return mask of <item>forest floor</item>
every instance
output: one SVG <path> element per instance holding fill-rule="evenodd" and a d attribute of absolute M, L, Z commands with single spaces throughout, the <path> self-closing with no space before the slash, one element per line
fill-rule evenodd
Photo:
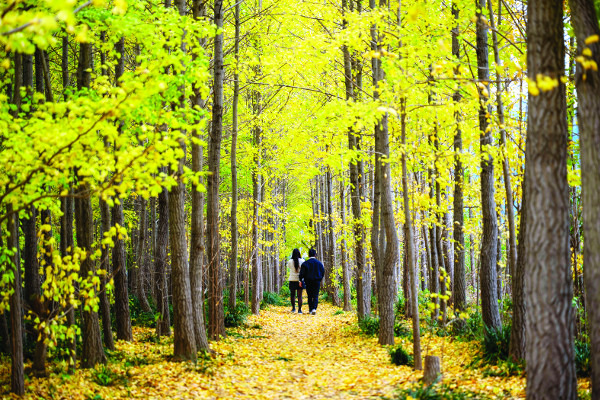
<path fill-rule="evenodd" d="M 228 329 L 228 336 L 225 340 L 210 343 L 214 354 L 201 356 L 196 363 L 170 361 L 173 345 L 172 337 L 156 342 L 152 330 L 145 328 L 134 328 L 135 342 L 117 342 L 117 350 L 109 354 L 109 364 L 89 370 L 79 370 L 73 375 L 65 374 L 64 366 L 52 364 L 50 378 L 27 379 L 27 399 L 121 399 L 125 398 L 168 399 L 381 399 L 407 398 L 405 394 L 400 397 L 398 389 L 417 386 L 422 373 L 413 371 L 411 367 L 391 365 L 388 349 L 377 344 L 377 338 L 362 335 L 357 326 L 355 312 L 344 312 L 328 304 L 320 304 L 317 315 L 292 314 L 288 307 L 269 307 L 257 316 L 250 316 L 243 328 Z M 441 357 L 445 390 L 459 390 L 469 394 L 457 398 L 524 398 L 525 378 L 521 376 L 503 377 L 484 377 L 484 371 L 469 366 L 477 352 L 477 343 L 458 341 L 449 336 L 441 337 L 425 334 L 422 339 L 423 355 L 437 355 Z M 5 358 L 0 365 L 0 395 L 5 398 L 10 382 L 10 360 Z M 396 339 L 397 344 L 402 343 L 404 348 L 412 352 L 412 344 L 406 339 Z M 580 381 L 580 390 L 589 389 L 589 381 Z"/>

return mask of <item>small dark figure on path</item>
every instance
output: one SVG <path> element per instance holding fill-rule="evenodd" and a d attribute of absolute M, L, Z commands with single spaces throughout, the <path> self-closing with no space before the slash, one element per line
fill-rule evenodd
<path fill-rule="evenodd" d="M 316 256 L 316 250 L 311 248 L 309 251 L 309 259 L 302 263 L 299 276 L 299 280 L 305 280 L 307 293 L 309 309 L 311 315 L 315 315 L 318 305 L 318 299 L 321 281 L 324 275 L 324 267 L 321 261 L 315 258 Z"/>
<path fill-rule="evenodd" d="M 291 300 L 292 309 L 291 312 L 295 312 L 295 297 L 297 292 L 298 298 L 298 313 L 302 315 L 302 293 L 303 289 L 301 280 L 299 278 L 300 266 L 304 263 L 304 259 L 302 259 L 299 249 L 293 249 L 292 256 L 287 265 L 289 272 L 289 285 Z"/>

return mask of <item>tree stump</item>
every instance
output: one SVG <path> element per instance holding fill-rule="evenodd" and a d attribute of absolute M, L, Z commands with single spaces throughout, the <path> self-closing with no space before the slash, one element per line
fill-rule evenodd
<path fill-rule="evenodd" d="M 437 356 L 425 356 L 425 364 L 423 378 L 423 382 L 428 385 L 430 385 L 436 381 L 441 375 L 441 367 L 440 358 Z"/>

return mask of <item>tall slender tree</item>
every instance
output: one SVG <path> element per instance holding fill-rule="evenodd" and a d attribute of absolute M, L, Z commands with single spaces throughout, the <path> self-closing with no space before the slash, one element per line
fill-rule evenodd
<path fill-rule="evenodd" d="M 570 0 L 571 18 L 577 40 L 579 63 L 577 67 L 576 83 L 579 108 L 578 118 L 580 129 L 584 240 L 584 274 L 586 298 L 586 307 L 588 314 L 589 335 L 591 344 L 591 363 L 592 399 L 600 399 L 600 193 L 598 189 L 600 185 L 600 76 L 597 67 L 600 62 L 600 28 L 594 2 L 589 0 Z"/>
<path fill-rule="evenodd" d="M 80 276 L 85 279 L 96 270 L 95 262 L 92 258 L 94 241 L 93 230 L 94 223 L 90 189 L 89 184 L 80 182 L 75 191 L 75 205 L 77 245 L 89 255 L 81 263 Z M 82 333 L 83 344 L 82 349 L 82 364 L 83 368 L 93 367 L 97 364 L 106 362 L 101 336 L 98 314 L 88 306 L 82 313 L 83 324 Z M 91 87 L 92 44 L 88 43 L 81 43 L 80 48 L 77 75 L 77 85 L 79 90 Z"/>
<path fill-rule="evenodd" d="M 169 235 L 171 250 L 172 284 L 174 343 L 174 357 L 181 360 L 195 360 L 197 351 L 193 319 L 188 252 L 187 246 L 185 208 L 185 185 L 183 181 L 183 169 L 185 162 L 186 146 L 183 132 L 179 132 L 178 141 L 181 153 L 174 174 L 177 182 L 171 189 L 169 193 Z M 186 0 L 176 0 L 176 6 L 180 16 L 186 16 Z M 176 106 L 183 110 L 185 106 L 185 94 L 183 88 L 180 88 L 179 102 Z M 186 50 L 185 34 L 181 44 L 181 50 L 184 54 Z"/>
<path fill-rule="evenodd" d="M 126 267 L 125 246 L 124 239 L 117 239 L 113 248 L 112 260 L 115 288 L 114 294 L 115 298 L 116 331 L 118 340 L 122 340 L 131 341 L 133 338 L 129 305 L 128 280 Z M 115 69 L 115 82 L 117 85 L 125 70 L 125 42 L 124 38 L 120 38 L 115 46 L 115 50 L 119 57 Z M 124 227 L 124 220 L 123 205 L 120 199 L 115 199 L 112 211 L 112 221 L 115 226 Z M 120 125 L 119 129 L 123 129 Z"/>
<path fill-rule="evenodd" d="M 236 157 L 238 130 L 238 120 L 239 84 L 239 59 L 240 25 L 240 2 L 235 3 L 235 24 L 234 53 L 235 61 L 233 98 L 232 103 L 232 133 L 231 154 L 230 152 L 231 162 L 232 196 L 231 205 L 231 233 L 232 237 L 231 241 L 230 274 L 229 306 L 230 310 L 235 310 L 236 304 L 237 278 L 238 266 L 237 267 L 238 253 L 238 224 L 237 220 L 238 200 L 237 163 Z"/>
<path fill-rule="evenodd" d="M 569 260 L 569 202 L 567 176 L 567 126 L 565 85 L 561 82 L 564 72 L 565 54 L 563 24 L 563 3 L 557 0 L 533 0 L 528 3 L 527 28 L 527 63 L 530 82 L 528 105 L 527 134 L 525 168 L 525 194 L 527 226 L 525 240 L 526 251 L 525 292 L 527 308 L 527 335 L 526 339 L 527 383 L 527 399 L 577 399 L 577 385 L 574 360 L 574 315 L 572 305 L 572 273 Z M 538 88 L 536 83 L 539 76 L 548 77 L 556 82 L 552 88 Z"/>
<path fill-rule="evenodd" d="M 204 221 L 204 195 L 195 184 L 192 184 L 192 193 L 191 227 L 190 250 L 190 274 L 193 320 L 197 349 L 208 350 L 209 346 L 206 332 L 204 312 L 204 282 L 204 240 L 205 236 Z M 201 172 L 203 168 L 203 148 L 200 142 L 200 130 L 195 127 L 192 131 L 192 168 L 194 172 Z M 197 21 L 203 18 L 206 13 L 206 5 L 204 1 L 196 0 L 193 3 L 193 18 Z M 205 103 L 199 87 L 194 87 L 191 98 L 192 104 L 200 108 L 205 108 Z M 206 38 L 198 38 L 198 45 L 204 49 Z M 200 178 L 201 185 L 204 178 Z"/>
<path fill-rule="evenodd" d="M 489 329 L 499 329 L 502 325 L 499 312 L 498 301 L 496 264 L 497 256 L 498 226 L 497 228 L 496 205 L 494 195 L 494 167 L 490 149 L 493 144 L 493 136 L 489 124 L 491 110 L 487 102 L 489 94 L 489 84 L 488 33 L 488 25 L 484 17 L 483 11 L 486 6 L 486 0 L 478 0 L 476 18 L 477 59 L 479 96 L 480 105 L 479 111 L 480 148 L 482 153 L 481 164 L 481 198 L 483 223 L 480 256 L 480 284 L 482 307 L 482 315 L 484 323 Z"/>
<path fill-rule="evenodd" d="M 219 194 L 220 158 L 223 124 L 223 81 L 224 77 L 223 50 L 223 33 L 219 31 L 214 40 L 214 76 L 212 114 L 212 120 L 209 138 L 208 157 L 209 174 L 207 180 L 208 195 L 207 200 L 207 236 L 208 244 L 207 248 L 209 287 L 209 337 L 216 340 L 225 335 L 223 299 L 223 280 L 220 259 L 219 214 Z M 223 28 L 224 9 L 222 0 L 214 0 L 214 22 L 219 30 Z"/>

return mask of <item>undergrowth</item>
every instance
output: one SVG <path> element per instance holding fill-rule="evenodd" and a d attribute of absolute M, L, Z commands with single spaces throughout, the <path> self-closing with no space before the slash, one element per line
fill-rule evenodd
<path fill-rule="evenodd" d="M 401 365 L 410 366 L 414 366 L 414 361 L 413 356 L 406 351 L 401 344 L 394 347 L 389 350 L 391 361 L 394 365 L 403 366 Z"/>
<path fill-rule="evenodd" d="M 491 398 L 482 394 L 458 387 L 451 387 L 446 384 L 436 384 L 428 385 L 421 384 L 408 388 L 399 390 L 394 399 L 399 400 L 417 399 L 424 400 L 464 400 L 471 399 L 486 400 Z"/>

